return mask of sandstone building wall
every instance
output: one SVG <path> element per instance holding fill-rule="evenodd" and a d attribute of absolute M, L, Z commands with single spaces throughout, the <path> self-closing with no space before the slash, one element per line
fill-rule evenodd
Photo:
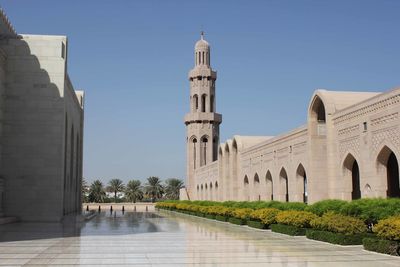
<path fill-rule="evenodd" d="M 195 169 L 189 162 L 193 160 L 192 154 L 188 152 L 188 177 L 185 188 L 181 192 L 181 199 L 222 201 L 231 200 L 268 200 L 293 201 L 310 203 L 329 198 L 349 200 L 364 197 L 400 197 L 398 160 L 400 156 L 400 88 L 383 93 L 363 92 L 340 92 L 319 89 L 315 91 L 310 100 L 306 124 L 293 130 L 275 137 L 265 136 L 236 136 L 219 145 L 217 160 Z M 189 142 L 187 146 L 194 146 Z"/>
<path fill-rule="evenodd" d="M 0 31 L 0 111 L 0 178 L 3 182 L 1 203 L 4 216 L 14 216 L 24 221 L 59 221 L 67 214 L 77 213 L 81 211 L 80 197 L 82 173 L 83 116 L 84 93 L 80 91 L 75 91 L 68 75 L 67 66 L 67 60 L 68 42 L 66 36 L 26 35 L 19 35 L 14 31 Z M 2 12 L 0 22 L 0 28 L 7 29 L 5 16 Z"/>

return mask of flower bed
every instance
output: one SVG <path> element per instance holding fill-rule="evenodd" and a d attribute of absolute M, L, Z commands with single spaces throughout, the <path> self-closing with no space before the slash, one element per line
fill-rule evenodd
<path fill-rule="evenodd" d="M 308 238 L 336 244 L 345 245 L 363 244 L 365 249 L 397 256 L 400 245 L 400 199 L 360 199 L 351 202 L 340 200 L 324 200 L 308 206 L 303 203 L 289 203 L 273 201 L 264 202 L 264 201 L 243 202 L 231 201 L 222 202 L 206 201 L 164 201 L 156 204 L 156 209 L 164 209 L 207 218 L 240 225 L 246 224 L 251 227 L 262 229 L 270 227 L 273 231 L 290 235 L 307 235 Z M 367 233 L 375 223 L 372 229 L 376 237 Z"/>

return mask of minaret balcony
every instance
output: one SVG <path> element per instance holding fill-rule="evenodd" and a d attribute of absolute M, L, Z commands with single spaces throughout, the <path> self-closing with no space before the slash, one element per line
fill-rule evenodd
<path fill-rule="evenodd" d="M 221 123 L 222 121 L 222 115 L 217 113 L 203 112 L 199 112 L 197 113 L 192 113 L 186 114 L 184 118 L 185 124 L 187 124 L 199 122 L 212 122 Z"/>
<path fill-rule="evenodd" d="M 208 67 L 196 67 L 190 71 L 188 76 L 189 80 L 191 78 L 195 78 L 199 76 L 204 77 L 210 77 L 215 80 L 217 77 L 217 73 L 210 68 Z"/>

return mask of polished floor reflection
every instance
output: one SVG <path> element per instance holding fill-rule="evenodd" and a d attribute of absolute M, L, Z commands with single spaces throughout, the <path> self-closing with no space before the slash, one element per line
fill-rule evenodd
<path fill-rule="evenodd" d="M 259 230 L 163 211 L 154 213 L 147 212 L 127 213 L 102 213 L 87 223 L 78 224 L 67 222 L 63 224 L 19 223 L 0 226 L 0 266 L 71 266 L 75 265 L 94 266 L 227 266 L 302 266 L 306 267 L 322 266 L 326 267 L 335 266 L 369 267 L 382 266 L 400 266 L 400 258 L 363 251 L 362 246 L 343 247 L 310 240 L 303 237 L 292 237 Z"/>

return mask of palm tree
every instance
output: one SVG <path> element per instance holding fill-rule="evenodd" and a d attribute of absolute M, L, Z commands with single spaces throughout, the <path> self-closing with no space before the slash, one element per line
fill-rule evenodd
<path fill-rule="evenodd" d="M 110 192 L 114 193 L 114 202 L 118 201 L 117 200 L 117 193 L 122 192 L 123 192 L 125 187 L 122 180 L 118 179 L 112 179 L 108 184 L 107 191 Z"/>
<path fill-rule="evenodd" d="M 128 183 L 125 190 L 125 195 L 128 200 L 134 203 L 136 203 L 137 200 L 141 200 L 143 197 L 143 193 L 141 185 L 141 182 L 138 180 L 132 180 L 128 182 Z"/>
<path fill-rule="evenodd" d="M 171 179 L 166 180 L 165 185 L 166 183 L 165 190 L 165 195 L 167 199 L 178 200 L 179 198 L 180 189 L 182 188 L 184 184 L 182 180 L 174 178 L 169 178 Z"/>
<path fill-rule="evenodd" d="M 82 177 L 81 184 L 82 182 L 81 187 L 82 192 L 81 190 L 82 203 L 83 202 L 85 203 L 89 201 L 88 200 L 89 187 L 87 183 L 85 178 Z"/>
<path fill-rule="evenodd" d="M 148 196 L 151 197 L 153 203 L 157 198 L 161 198 L 164 192 L 164 189 L 161 183 L 161 180 L 157 177 L 149 177 L 145 186 L 145 191 Z"/>
<path fill-rule="evenodd" d="M 100 180 L 95 180 L 91 185 L 89 191 L 89 201 L 99 203 L 104 202 L 106 195 L 103 185 Z"/>

